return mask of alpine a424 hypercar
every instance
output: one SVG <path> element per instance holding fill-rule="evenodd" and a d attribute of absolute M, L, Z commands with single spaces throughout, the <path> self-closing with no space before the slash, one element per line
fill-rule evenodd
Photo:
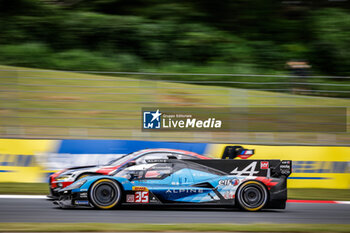
<path fill-rule="evenodd" d="M 59 191 L 59 200 L 53 202 L 63 208 L 68 207 L 88 206 L 103 209 L 117 208 L 123 205 L 174 205 L 191 206 L 238 207 L 248 211 L 257 211 L 263 208 L 274 209 L 285 209 L 287 197 L 287 178 L 291 173 L 291 161 L 269 160 L 198 160 L 156 159 L 154 160 L 147 160 L 145 164 L 134 165 L 109 176 L 93 176 L 80 179 L 71 185 Z"/>

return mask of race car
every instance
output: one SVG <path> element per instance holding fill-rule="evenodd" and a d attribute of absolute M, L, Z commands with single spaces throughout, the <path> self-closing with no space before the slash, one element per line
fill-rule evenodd
<path fill-rule="evenodd" d="M 118 171 L 127 167 L 131 165 L 137 164 L 144 163 L 146 159 L 168 159 L 172 158 L 179 159 L 210 159 L 210 158 L 193 152 L 175 149 L 146 149 L 144 150 L 140 150 L 113 160 L 107 164 L 100 166 L 88 166 L 74 167 L 62 170 L 53 174 L 49 178 L 49 183 L 50 193 L 49 198 L 54 199 L 58 197 L 58 192 L 59 190 L 68 186 L 74 182 L 82 178 L 87 176 L 98 175 L 107 175 L 112 172 Z M 241 146 L 226 146 L 223 153 L 222 158 L 224 159 L 226 158 L 233 159 L 237 157 L 244 159 L 248 158 L 254 154 L 254 150 L 246 149 Z"/>
<path fill-rule="evenodd" d="M 167 159 L 171 158 L 182 159 L 210 159 L 209 157 L 203 156 L 193 152 L 181 150 L 173 149 L 145 149 L 128 154 L 120 157 L 111 161 L 107 164 L 103 165 L 74 167 L 62 170 L 53 174 L 49 178 L 50 198 L 56 198 L 58 195 L 58 190 L 59 190 L 68 186 L 74 182 L 82 178 L 87 176 L 98 175 L 107 175 L 111 172 L 117 171 L 131 165 L 143 163 L 147 159 Z"/>
<path fill-rule="evenodd" d="M 285 209 L 287 197 L 287 178 L 291 173 L 292 161 L 268 160 L 200 160 L 152 159 L 143 164 L 131 166 L 110 176 L 93 176 L 84 178 L 59 191 L 59 200 L 53 202 L 63 208 L 85 206 L 103 209 L 110 209 L 117 208 L 123 205 L 173 205 L 190 206 L 237 207 L 249 211 L 257 211 L 263 208 L 278 209 Z"/>

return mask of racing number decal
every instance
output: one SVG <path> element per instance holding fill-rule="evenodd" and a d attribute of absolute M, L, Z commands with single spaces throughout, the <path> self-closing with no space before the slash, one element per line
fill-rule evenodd
<path fill-rule="evenodd" d="M 134 202 L 137 203 L 148 203 L 149 201 L 149 193 L 146 191 L 138 191 L 136 192 L 135 193 L 135 197 Z"/>

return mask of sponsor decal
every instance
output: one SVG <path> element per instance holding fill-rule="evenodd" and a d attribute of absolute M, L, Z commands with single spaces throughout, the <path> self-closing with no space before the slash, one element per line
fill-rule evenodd
<path fill-rule="evenodd" d="M 154 195 L 150 200 L 151 203 L 157 203 L 158 201 L 155 197 Z"/>
<path fill-rule="evenodd" d="M 134 195 L 133 194 L 130 194 L 126 195 L 126 202 L 131 203 L 135 202 L 134 201 Z"/>
<path fill-rule="evenodd" d="M 87 193 L 85 192 L 81 193 L 80 192 L 80 197 L 83 198 L 87 198 Z"/>
<path fill-rule="evenodd" d="M 249 165 L 242 170 L 241 171 L 237 170 L 240 168 L 236 167 L 234 170 L 233 169 L 230 173 L 234 175 L 240 176 L 244 175 L 253 176 L 258 173 L 260 172 L 257 170 L 255 170 L 257 165 L 257 161 L 254 162 L 250 163 Z"/>
<path fill-rule="evenodd" d="M 147 171 L 145 175 L 145 178 L 158 178 L 162 176 L 162 175 L 163 174 L 158 171 Z"/>
<path fill-rule="evenodd" d="M 261 161 L 260 164 L 260 169 L 269 169 L 269 162 L 267 161 Z"/>
<path fill-rule="evenodd" d="M 133 186 L 132 189 L 134 191 L 148 191 L 148 188 L 147 187 L 137 186 Z"/>
<path fill-rule="evenodd" d="M 166 159 L 146 159 L 146 163 L 166 163 L 169 161 Z"/>
<path fill-rule="evenodd" d="M 280 170 L 281 174 L 290 175 L 292 171 L 291 166 L 291 161 L 282 161 L 280 165 Z"/>
<path fill-rule="evenodd" d="M 247 159 L 253 155 L 254 155 L 254 150 L 250 149 L 246 150 L 243 150 L 240 155 L 237 156 L 240 157 L 242 159 Z"/>
<path fill-rule="evenodd" d="M 225 180 L 219 180 L 219 185 L 227 186 L 230 185 L 236 186 L 237 184 L 238 186 L 239 180 L 235 179 L 227 179 Z"/>
<path fill-rule="evenodd" d="M 76 199 L 75 204 L 80 205 L 89 205 L 89 201 L 85 200 L 77 200 Z"/>
<path fill-rule="evenodd" d="M 203 190 L 201 189 L 169 189 L 165 192 L 166 194 L 179 193 L 203 193 Z"/>
<path fill-rule="evenodd" d="M 234 199 L 235 197 L 235 192 L 233 191 L 226 191 L 223 195 L 224 198 L 227 199 Z"/>

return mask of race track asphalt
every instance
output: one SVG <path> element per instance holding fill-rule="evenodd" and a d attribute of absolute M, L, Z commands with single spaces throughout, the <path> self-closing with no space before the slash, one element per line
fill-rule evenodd
<path fill-rule="evenodd" d="M 53 202 L 43 199 L 10 199 L 4 198 L 0 200 L 0 222 L 61 222 L 70 223 L 83 222 L 114 223 L 315 223 L 350 224 L 350 204 L 322 204 L 316 203 L 312 204 L 302 203 L 287 203 L 287 208 L 284 210 L 268 210 L 257 212 L 247 212 L 229 209 L 213 209 L 167 208 L 157 208 L 151 207 L 147 208 L 125 207 L 120 210 L 72 209 L 61 209 L 51 203 Z"/>

